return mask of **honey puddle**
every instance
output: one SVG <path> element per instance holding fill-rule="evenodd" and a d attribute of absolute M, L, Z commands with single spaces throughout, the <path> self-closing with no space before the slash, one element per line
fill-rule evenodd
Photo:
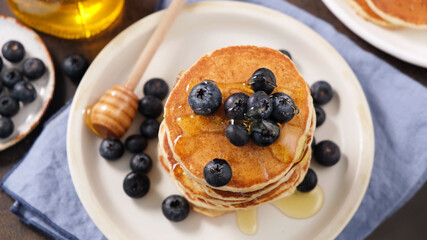
<path fill-rule="evenodd" d="M 258 227 L 257 220 L 257 209 L 256 207 L 245 210 L 240 210 L 236 211 L 236 216 L 237 224 L 240 230 L 244 233 L 248 235 L 254 235 L 256 232 Z"/>

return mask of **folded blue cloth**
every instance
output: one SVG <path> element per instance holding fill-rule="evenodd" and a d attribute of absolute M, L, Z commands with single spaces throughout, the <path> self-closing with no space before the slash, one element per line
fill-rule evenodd
<path fill-rule="evenodd" d="M 293 17 L 309 26 L 321 35 L 336 48 L 349 64 L 357 76 L 367 97 L 372 114 L 375 132 L 375 160 L 370 184 L 360 207 L 350 222 L 337 239 L 363 239 L 384 220 L 411 198 L 427 179 L 427 153 L 425 145 L 427 134 L 427 112 L 424 107 L 427 100 L 427 89 L 412 79 L 398 71 L 382 60 L 362 49 L 327 23 L 282 0 L 247 0 L 247 1 L 275 9 Z M 44 130 L 26 156 L 3 180 L 2 188 L 17 201 L 10 209 L 26 223 L 34 226 L 56 239 L 103 239 L 103 236 L 89 218 L 81 204 L 74 190 L 67 165 L 65 137 L 69 107 L 67 106 L 48 122 Z M 164 8 L 170 1 L 159 0 L 158 9 Z"/>

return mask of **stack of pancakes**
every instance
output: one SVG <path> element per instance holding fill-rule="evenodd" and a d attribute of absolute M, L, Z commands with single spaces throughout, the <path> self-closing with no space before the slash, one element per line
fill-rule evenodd
<path fill-rule="evenodd" d="M 296 69 L 292 61 L 285 55 L 276 50 L 264 47 L 246 46 L 234 46 L 216 50 L 202 57 L 188 70 L 182 73 L 171 93 L 165 105 L 163 121 L 160 128 L 158 149 L 160 162 L 169 174 L 178 187 L 192 205 L 194 210 L 209 216 L 218 216 L 227 212 L 253 207 L 288 195 L 294 192 L 297 185 L 303 180 L 311 160 L 311 147 L 315 126 L 315 114 L 309 87 Z M 225 137 L 225 129 L 229 121 L 225 117 L 223 105 L 212 116 L 203 116 L 194 114 L 188 103 L 188 95 L 193 86 L 206 79 L 215 81 L 222 93 L 223 101 L 230 95 L 237 92 L 243 92 L 250 95 L 254 92 L 245 83 L 258 68 L 268 68 L 276 75 L 277 87 L 274 92 L 284 92 L 292 98 L 300 111 L 291 121 L 280 125 L 281 131 L 279 139 L 269 147 L 260 147 L 251 142 L 242 147 L 233 146 Z M 232 170 L 232 179 L 227 185 L 220 187 L 212 187 L 204 180 L 203 171 L 206 164 L 216 158 L 222 158 L 228 162 Z"/>
<path fill-rule="evenodd" d="M 348 0 L 355 11 L 365 19 L 383 27 L 394 28 L 399 28 L 404 27 L 416 29 L 427 29 L 427 0 L 405 0 L 407 1 L 399 0 Z"/>

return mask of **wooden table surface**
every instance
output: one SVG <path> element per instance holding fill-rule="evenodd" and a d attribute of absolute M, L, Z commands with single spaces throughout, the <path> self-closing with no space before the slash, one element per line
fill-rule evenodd
<path fill-rule="evenodd" d="M 40 125 L 28 136 L 16 145 L 0 153 L 0 179 L 24 156 L 40 133 L 44 122 L 73 96 L 77 86 L 63 75 L 60 68 L 60 62 L 66 56 L 72 53 L 79 53 L 85 56 L 91 62 L 103 47 L 116 35 L 132 23 L 153 12 L 156 4 L 156 0 L 126 0 L 124 13 L 121 17 L 109 30 L 90 40 L 66 40 L 39 33 L 51 54 L 55 66 L 56 76 L 56 86 L 53 99 Z M 380 225 L 368 239 L 427 239 L 427 229 L 424 225 L 427 221 L 427 209 L 424 205 L 427 201 L 427 185 L 405 206 L 389 219 Z M 340 32 L 347 36 L 365 50 L 374 54 L 421 83 L 427 87 L 427 69 L 414 66 L 399 60 L 375 48 L 354 34 L 347 28 L 325 7 L 321 1 L 305 0 L 287 0 L 314 15 L 325 20 L 331 24 Z M 35 240 L 48 238 L 40 232 L 23 224 L 19 219 L 8 210 L 14 201 L 6 194 L 0 191 L 0 239 L 18 239 L 23 240 L 28 239 Z M 13 16 L 4 0 L 0 0 L 0 14 Z"/>

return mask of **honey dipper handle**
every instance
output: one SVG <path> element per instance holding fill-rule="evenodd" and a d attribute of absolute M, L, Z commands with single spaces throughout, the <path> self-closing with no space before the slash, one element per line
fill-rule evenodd
<path fill-rule="evenodd" d="M 183 7 L 186 0 L 172 0 L 169 6 L 165 11 L 157 27 L 149 39 L 131 72 L 124 86 L 126 88 L 132 91 L 135 89 L 140 79 L 145 71 L 151 60 L 164 38 L 175 19 Z"/>

